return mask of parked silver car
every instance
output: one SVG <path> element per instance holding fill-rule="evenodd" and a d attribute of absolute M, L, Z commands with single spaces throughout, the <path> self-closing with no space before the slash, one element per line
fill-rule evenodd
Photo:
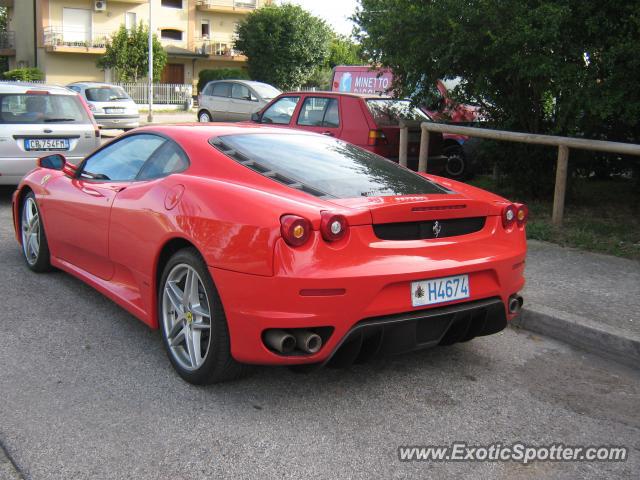
<path fill-rule="evenodd" d="M 46 152 L 59 152 L 64 154 L 69 162 L 78 163 L 100 145 L 100 132 L 86 105 L 78 94 L 66 88 L 60 87 L 10 82 L 12 83 L 0 83 L 0 185 L 16 185 L 24 175 L 35 167 L 37 158 L 46 155 Z"/>
<path fill-rule="evenodd" d="M 139 110 L 137 105 L 124 89 L 120 87 L 106 83 L 86 82 L 77 82 L 69 85 L 67 87 L 81 94 L 88 104 L 97 122 L 102 128 L 127 130 L 139 127 Z"/>
<path fill-rule="evenodd" d="M 251 114 L 259 110 L 282 92 L 271 85 L 259 82 L 243 80 L 223 80 L 208 82 L 198 97 L 199 102 L 198 117 L 198 122 L 225 121 L 247 121 L 251 119 Z"/>

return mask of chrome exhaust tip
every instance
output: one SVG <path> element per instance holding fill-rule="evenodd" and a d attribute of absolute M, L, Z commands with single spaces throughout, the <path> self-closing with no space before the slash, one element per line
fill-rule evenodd
<path fill-rule="evenodd" d="M 283 330 L 277 329 L 269 329 L 264 334 L 264 341 L 268 347 L 281 353 L 291 353 L 296 347 L 296 340 L 293 335 Z"/>
<path fill-rule="evenodd" d="M 516 314 L 521 310 L 523 303 L 523 297 L 519 295 L 513 295 L 509 298 L 508 305 L 508 309 L 510 314 Z"/>
<path fill-rule="evenodd" d="M 295 338 L 297 348 L 301 350 L 306 353 L 315 353 L 319 351 L 322 346 L 322 341 L 321 337 L 317 334 L 306 330 L 295 330 L 293 334 Z"/>

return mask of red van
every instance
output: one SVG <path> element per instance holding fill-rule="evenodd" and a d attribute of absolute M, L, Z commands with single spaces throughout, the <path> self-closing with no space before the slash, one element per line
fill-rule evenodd
<path fill-rule="evenodd" d="M 416 122 L 430 121 L 429 116 L 421 110 L 412 106 L 408 100 L 401 100 L 370 94 L 361 94 L 334 92 L 290 92 L 279 95 L 251 118 L 253 122 L 311 131 L 338 138 L 366 149 L 397 162 L 399 157 L 399 119 Z M 432 133 L 430 137 L 428 167 L 428 171 L 434 173 L 443 173 L 448 158 L 442 154 L 442 135 Z M 408 167 L 417 171 L 421 129 L 417 126 L 409 130 Z"/>

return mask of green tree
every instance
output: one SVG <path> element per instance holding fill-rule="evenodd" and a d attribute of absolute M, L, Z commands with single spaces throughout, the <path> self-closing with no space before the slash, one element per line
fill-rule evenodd
<path fill-rule="evenodd" d="M 103 70 L 110 68 L 114 70 L 119 81 L 128 82 L 135 82 L 147 76 L 148 70 L 148 26 L 141 23 L 128 31 L 123 24 L 107 45 L 105 56 L 98 58 L 97 66 Z M 158 81 L 167 61 L 167 54 L 154 33 L 153 38 L 153 65 L 154 81 Z"/>
<path fill-rule="evenodd" d="M 496 127 L 530 132 L 605 138 L 612 140 L 637 141 L 640 135 L 640 57 L 637 53 L 637 40 L 640 36 L 640 3 L 614 0 L 423 0 L 361 0 L 361 6 L 353 17 L 361 32 L 357 35 L 367 56 L 394 71 L 396 82 L 395 88 L 419 102 L 431 102 L 436 95 L 434 80 L 460 78 L 461 82 L 451 94 L 459 100 L 479 104 Z M 546 183 L 544 172 L 553 173 L 553 152 L 531 155 L 526 148 L 502 144 L 500 149 L 512 158 L 504 165 L 515 174 L 520 173 L 525 185 L 536 185 L 537 178 Z M 543 157 L 550 157 L 546 164 Z"/>
<path fill-rule="evenodd" d="M 235 48 L 247 56 L 249 74 L 253 79 L 269 83 L 286 90 L 301 87 L 311 76 L 317 67 L 324 64 L 328 56 L 331 31 L 324 21 L 312 15 L 298 6 L 286 4 L 280 6 L 272 5 L 261 8 L 251 13 L 238 25 L 237 32 L 238 37 L 235 43 Z"/>
<path fill-rule="evenodd" d="M 329 45 L 329 53 L 326 66 L 331 69 L 339 65 L 361 65 L 365 64 L 362 57 L 361 46 L 348 37 L 340 34 L 334 34 Z"/>

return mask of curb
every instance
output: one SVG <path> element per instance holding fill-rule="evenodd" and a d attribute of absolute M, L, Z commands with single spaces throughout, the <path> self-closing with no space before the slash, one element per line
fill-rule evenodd
<path fill-rule="evenodd" d="M 636 369 L 640 368 L 640 339 L 609 326 L 598 324 L 579 316 L 557 310 L 541 305 L 530 304 L 510 323 L 514 326 L 547 336 L 582 349 L 616 361 Z"/>

